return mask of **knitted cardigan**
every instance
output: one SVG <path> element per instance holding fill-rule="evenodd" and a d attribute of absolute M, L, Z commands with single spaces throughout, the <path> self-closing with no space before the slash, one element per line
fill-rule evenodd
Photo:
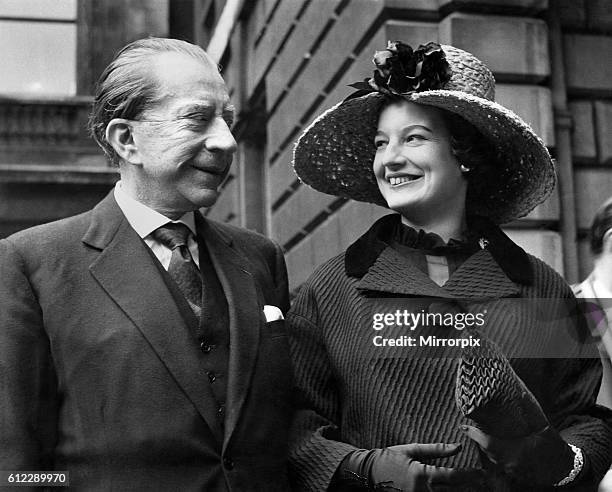
<path fill-rule="evenodd" d="M 456 456 L 435 461 L 440 466 L 463 467 L 482 467 L 478 447 L 460 431 L 459 426 L 467 422 L 457 409 L 454 398 L 457 360 L 451 357 L 411 357 L 411 352 L 387 357 L 372 342 L 372 300 L 398 296 L 409 303 L 426 297 L 445 300 L 462 299 L 462 307 L 470 311 L 470 299 L 482 307 L 482 299 L 487 299 L 487 333 L 511 351 L 520 344 L 547 344 L 546 337 L 538 338 L 538 320 L 512 311 L 514 304 L 503 304 L 506 298 L 565 298 L 574 301 L 570 288 L 556 272 L 512 243 L 498 228 L 492 235 L 504 236 L 506 255 L 501 261 L 493 259 L 504 255 L 498 239 L 496 248 L 480 250 L 468 258 L 452 275 L 443 287 L 438 286 L 404 256 L 381 242 L 378 236 L 382 224 L 394 219 L 383 218 L 345 252 L 321 266 L 302 287 L 288 316 L 289 337 L 299 401 L 290 448 L 290 461 L 295 489 L 321 492 L 327 489 L 340 462 L 353 450 L 377 448 L 406 443 L 461 442 L 464 449 Z M 594 348 L 587 358 L 582 351 L 579 358 L 531 358 L 511 359 L 512 366 L 539 401 L 549 420 L 565 440 L 582 448 L 591 469 L 580 490 L 594 490 L 612 460 L 612 432 L 609 412 L 594 404 L 601 376 L 600 364 Z M 508 265 L 516 265 L 521 271 L 514 275 Z M 522 484 L 514 490 L 527 490 L 528 486 Z M 498 264 L 505 264 L 505 272 Z"/>

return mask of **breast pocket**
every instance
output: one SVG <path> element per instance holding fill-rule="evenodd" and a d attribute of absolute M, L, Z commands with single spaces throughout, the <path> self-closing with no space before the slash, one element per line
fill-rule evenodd
<path fill-rule="evenodd" d="M 281 319 L 269 322 L 265 322 L 262 327 L 262 336 L 270 339 L 274 338 L 283 337 L 287 336 L 285 325 L 285 321 Z"/>

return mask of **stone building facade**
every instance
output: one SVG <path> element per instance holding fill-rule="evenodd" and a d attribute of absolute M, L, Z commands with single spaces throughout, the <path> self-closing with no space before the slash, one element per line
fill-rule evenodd
<path fill-rule="evenodd" d="M 0 80 L 0 237 L 30 226 L 79 213 L 92 207 L 108 192 L 118 177 L 116 170 L 109 166 L 100 150 L 87 134 L 86 125 L 91 103 L 94 83 L 115 52 L 129 41 L 150 35 L 169 36 L 169 2 L 165 0 L 105 0 L 92 2 L 88 0 L 10 0 L 0 3 L 0 37 L 3 41 L 0 62 L 4 70 L 18 71 L 14 86 L 7 86 Z M 19 39 L 3 39 L 1 33 L 17 35 Z M 48 83 L 48 79 L 59 79 L 62 85 Z M 64 50 L 72 51 L 68 57 Z"/>
<path fill-rule="evenodd" d="M 505 226 L 506 232 L 529 251 L 545 260 L 572 282 L 585 275 L 591 269 L 586 234 L 594 211 L 612 192 L 612 3 L 602 0 L 480 0 L 261 0 L 241 3 L 242 11 L 230 28 L 231 34 L 220 61 L 242 115 L 236 129 L 243 142 L 232 180 L 228 182 L 222 200 L 209 215 L 259 229 L 277 240 L 285 248 L 292 288 L 299 286 L 316 266 L 341 251 L 370 226 L 374 219 L 389 212 L 383 208 L 321 194 L 300 183 L 290 168 L 294 141 L 316 116 L 352 92 L 346 85 L 372 74 L 371 55 L 389 40 L 402 40 L 413 46 L 432 40 L 453 45 L 474 53 L 492 69 L 497 81 L 497 101 L 509 107 L 525 119 L 543 139 L 557 161 L 559 184 L 553 196 L 528 216 Z M 201 1 L 200 9 L 220 12 L 229 2 Z M 258 176 L 256 188 L 249 179 L 254 174 Z"/>

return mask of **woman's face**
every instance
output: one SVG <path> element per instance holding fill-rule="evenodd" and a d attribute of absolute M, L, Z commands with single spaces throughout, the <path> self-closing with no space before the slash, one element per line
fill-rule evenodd
<path fill-rule="evenodd" d="M 397 211 L 410 220 L 420 223 L 452 217 L 463 218 L 467 188 L 467 181 L 462 174 L 459 164 L 451 152 L 450 135 L 441 110 L 405 101 L 399 101 L 384 108 L 380 114 L 377 133 L 375 139 L 376 152 L 373 167 L 379 188 L 390 209 Z"/>

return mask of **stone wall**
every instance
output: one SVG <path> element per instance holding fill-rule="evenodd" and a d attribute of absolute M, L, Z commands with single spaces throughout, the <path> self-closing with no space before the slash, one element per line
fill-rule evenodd
<path fill-rule="evenodd" d="M 612 3 L 605 0 L 558 0 L 561 7 L 561 19 L 563 26 L 563 38 L 568 104 L 573 121 L 572 144 L 576 197 L 577 219 L 579 234 L 580 262 L 581 275 L 586 276 L 592 267 L 587 237 L 587 232 L 597 208 L 612 194 Z"/>
<path fill-rule="evenodd" d="M 349 201 L 315 192 L 298 181 L 290 166 L 294 141 L 314 118 L 352 92 L 346 85 L 370 75 L 372 52 L 385 46 L 387 40 L 401 39 L 413 45 L 432 40 L 454 45 L 475 54 L 492 69 L 497 81 L 497 101 L 514 110 L 534 128 L 555 156 L 557 146 L 551 87 L 551 54 L 549 49 L 548 0 L 459 1 L 393 0 L 258 0 L 234 31 L 224 72 L 248 121 L 251 99 L 264 100 L 265 114 L 258 117 L 265 130 L 262 165 L 265 178 L 263 183 L 265 231 L 285 248 L 292 288 L 304 281 L 316 266 L 344 249 L 378 217 L 388 212 L 380 207 Z M 559 4 L 562 20 L 568 103 L 573 121 L 572 140 L 580 247 L 581 276 L 587 273 L 590 259 L 583 246 L 585 230 L 596 207 L 612 190 L 612 175 L 608 170 L 612 148 L 610 133 L 612 110 L 610 96 L 612 91 L 610 18 L 612 10 L 605 1 L 568 1 Z M 506 230 L 519 244 L 563 273 L 563 255 L 560 228 L 560 206 L 557 192 L 527 217 L 506 225 Z M 227 196 L 210 214 L 218 218 L 230 217 L 237 224 L 241 224 L 240 168 L 252 164 L 238 160 L 234 180 L 229 183 Z M 236 64 L 237 52 L 242 62 Z"/>

